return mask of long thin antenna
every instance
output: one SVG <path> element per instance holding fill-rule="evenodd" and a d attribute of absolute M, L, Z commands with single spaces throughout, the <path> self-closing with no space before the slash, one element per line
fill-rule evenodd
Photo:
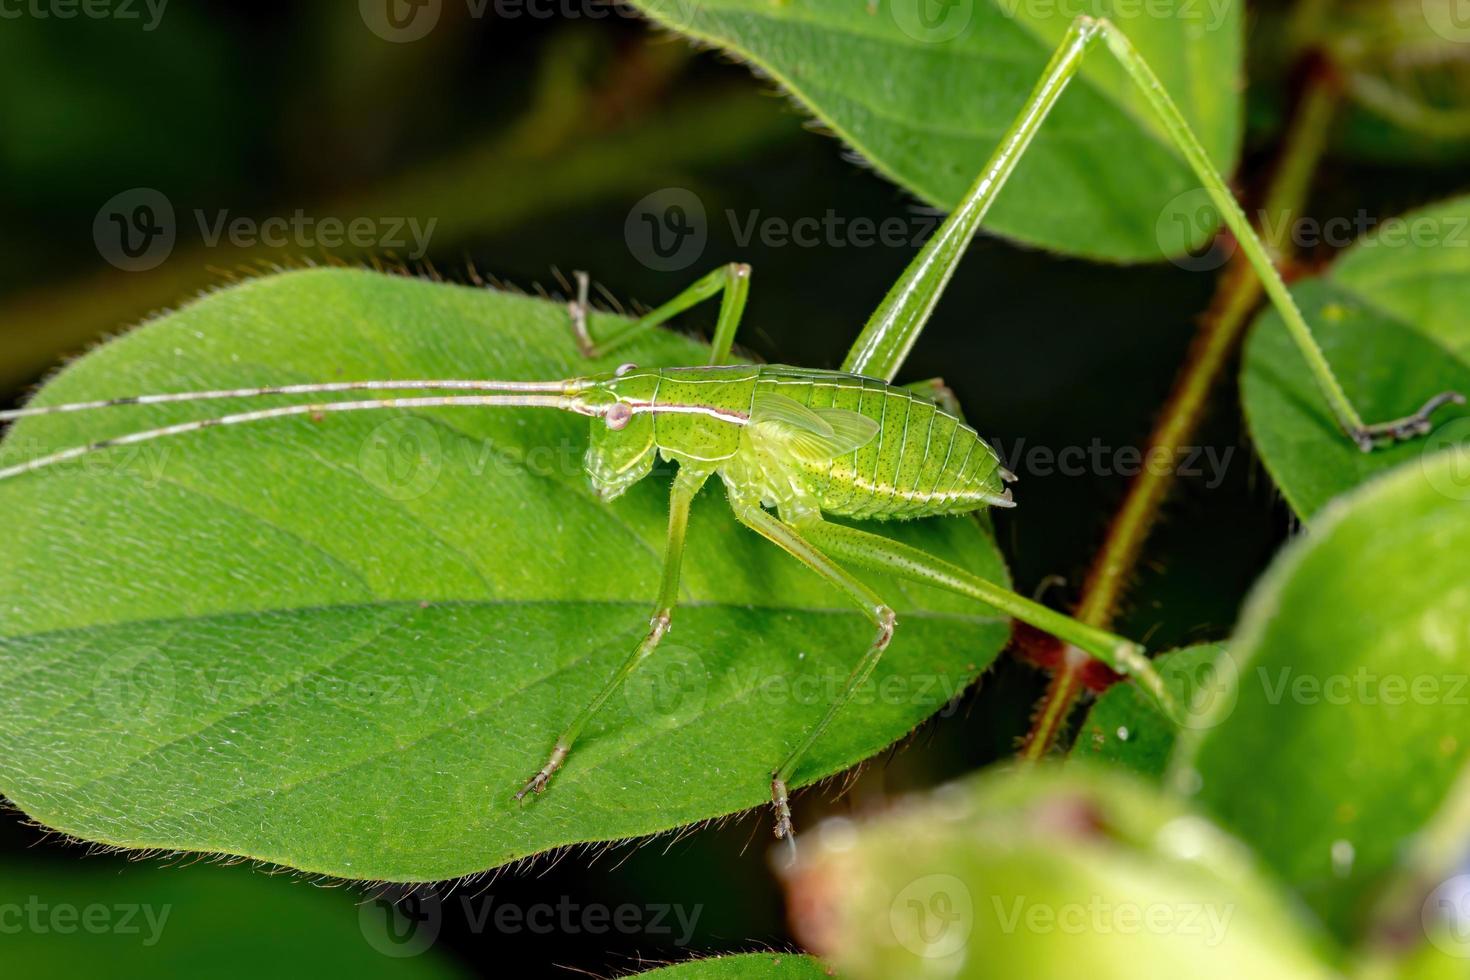
<path fill-rule="evenodd" d="M 474 379 L 450 380 L 379 380 L 279 385 L 258 387 L 153 394 L 5 410 L 0 410 L 0 422 L 45 415 L 62 414 L 112 407 L 283 395 L 317 394 L 356 391 L 427 390 L 458 390 L 500 392 L 544 392 L 567 393 L 585 389 L 585 383 L 578 381 L 491 381 Z"/>
<path fill-rule="evenodd" d="M 122 435 L 63 450 L 0 469 L 0 481 L 110 448 L 180 435 L 209 428 L 235 425 L 293 416 L 385 409 L 424 408 L 467 406 L 524 406 L 551 407 L 586 415 L 600 415 L 603 411 L 572 395 L 549 392 L 562 390 L 555 386 L 551 389 L 519 388 L 513 393 L 454 396 L 433 396 L 333 402 L 276 407 L 197 420 Z M 494 382 L 505 386 L 513 383 Z"/>

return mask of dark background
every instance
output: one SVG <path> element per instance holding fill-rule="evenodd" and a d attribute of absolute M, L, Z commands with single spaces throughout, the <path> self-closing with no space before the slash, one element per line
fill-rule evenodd
<path fill-rule="evenodd" d="M 854 162 L 837 142 L 807 130 L 800 112 L 740 66 L 658 34 L 632 16 L 573 0 L 556 0 L 511 16 L 466 17 L 464 3 L 447 2 L 436 30 L 418 43 L 389 44 L 367 29 L 355 3 L 170 4 L 154 31 L 137 21 L 21 17 L 0 22 L 0 405 L 18 400 L 50 370 L 100 338 L 214 285 L 276 263 L 371 258 L 348 249 L 251 250 L 201 244 L 192 209 L 261 218 L 274 214 L 439 218 L 427 262 L 448 279 L 467 280 L 470 268 L 524 288 L 559 290 L 557 270 L 588 269 L 619 301 L 656 303 L 719 262 L 740 258 L 756 268 L 742 343 L 764 360 L 832 368 L 913 251 L 908 247 L 738 247 L 727 217 L 914 219 L 917 202 Z M 1214 286 L 1214 275 L 1165 265 L 1121 268 L 1072 261 L 982 238 L 971 251 L 908 364 L 906 380 L 944 374 L 981 432 L 1010 447 L 1142 446 Z M 531 977 L 613 972 L 702 952 L 790 946 L 780 895 L 768 868 L 766 815 L 760 813 L 682 837 L 592 855 L 577 852 L 458 890 L 444 906 L 442 935 L 427 956 L 449 957 L 469 973 Z M 1226 635 L 1243 594 L 1292 526 L 1246 442 L 1233 382 L 1222 386 L 1200 440 L 1218 453 L 1235 450 L 1220 486 L 1186 478 L 1173 496 L 1118 629 L 1158 649 Z M 928 786 L 1011 753 L 1045 679 L 1009 655 L 950 713 L 847 783 L 810 791 L 799 800 L 799 823 L 871 805 L 905 788 Z M 1023 593 L 1060 576 L 1045 597 L 1066 604 L 1127 484 L 1115 473 L 1080 475 L 1023 474 L 1017 510 L 996 516 L 997 534 Z M 476 929 L 457 909 L 464 894 L 501 905 L 680 906 L 700 918 L 687 949 L 666 933 Z M 1458 188 L 1456 168 L 1357 163 L 1336 154 L 1325 163 L 1313 201 L 1315 214 L 1395 213 Z M 709 245 L 687 271 L 659 273 L 637 260 L 622 230 L 633 203 L 664 186 L 694 189 L 709 210 Z M 113 268 L 93 225 L 105 202 L 138 186 L 159 189 L 179 211 L 175 249 L 160 267 L 136 273 Z M 79 866 L 138 876 L 143 867 L 46 837 L 13 812 L 0 819 L 0 867 L 40 869 L 60 883 Z M 1274 145 L 1286 81 L 1253 89 L 1243 189 L 1257 187 Z M 370 893 L 342 887 L 319 894 L 348 910 Z M 312 884 L 287 874 L 269 880 L 273 889 L 312 889 Z M 685 329 L 708 330 L 710 306 L 683 318 Z"/>

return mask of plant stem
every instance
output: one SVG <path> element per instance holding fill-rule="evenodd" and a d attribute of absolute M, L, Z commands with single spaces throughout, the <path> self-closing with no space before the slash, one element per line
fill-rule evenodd
<path fill-rule="evenodd" d="M 1176 459 L 1195 437 L 1210 396 L 1230 360 L 1264 291 L 1244 251 L 1237 249 L 1221 275 L 1216 292 L 1151 434 L 1143 458 Z M 1340 100 L 1339 80 L 1326 64 L 1310 68 L 1256 225 L 1278 267 L 1290 254 L 1289 230 L 1296 214 L 1302 208 Z M 1145 467 L 1136 475 L 1089 569 L 1074 617 L 1098 629 L 1110 629 L 1144 546 L 1176 477 L 1172 467 Z M 1051 683 L 1035 713 L 1032 729 L 1021 748 L 1021 759 L 1033 761 L 1043 758 L 1057 741 L 1084 686 L 1083 673 L 1091 659 L 1082 651 L 1068 645 L 1059 657 Z"/>

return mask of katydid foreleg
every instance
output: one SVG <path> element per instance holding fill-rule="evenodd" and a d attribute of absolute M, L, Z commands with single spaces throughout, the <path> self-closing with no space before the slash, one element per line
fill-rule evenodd
<path fill-rule="evenodd" d="M 559 736 L 547 762 L 516 794 L 518 801 L 531 792 L 540 793 L 565 760 L 573 744 L 589 720 L 622 685 L 638 666 L 653 653 L 668 630 L 677 596 L 690 507 L 693 499 L 708 478 L 709 472 L 680 466 L 674 479 L 670 498 L 669 521 L 661 584 L 648 632 L 593 700 L 585 706 Z"/>

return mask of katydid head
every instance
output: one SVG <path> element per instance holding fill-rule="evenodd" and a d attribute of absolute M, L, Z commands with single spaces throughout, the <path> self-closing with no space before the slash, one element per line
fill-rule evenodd
<path fill-rule="evenodd" d="M 589 447 L 584 457 L 584 465 L 594 489 L 603 500 L 613 500 L 651 472 L 656 456 L 653 415 L 647 412 L 639 413 L 634 410 L 635 403 L 651 403 L 658 380 L 653 374 L 639 375 L 633 365 L 623 365 L 612 374 L 587 379 L 588 388 L 578 395 L 586 407 L 583 411 L 598 418 L 592 425 Z"/>

